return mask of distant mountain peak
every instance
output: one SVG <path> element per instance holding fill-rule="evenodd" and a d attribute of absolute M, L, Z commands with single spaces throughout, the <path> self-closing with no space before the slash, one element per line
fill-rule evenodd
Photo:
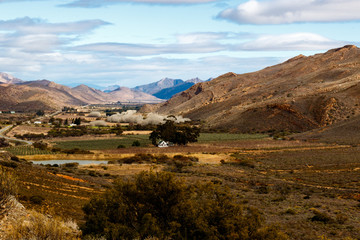
<path fill-rule="evenodd" d="M 0 84 L 15 84 L 23 82 L 21 79 L 16 78 L 9 74 L 5 73 L 0 73 Z"/>

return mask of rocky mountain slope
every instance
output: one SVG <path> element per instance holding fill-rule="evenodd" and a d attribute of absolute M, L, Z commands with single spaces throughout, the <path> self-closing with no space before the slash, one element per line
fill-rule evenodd
<path fill-rule="evenodd" d="M 256 72 L 244 74 L 227 73 L 211 81 L 197 84 L 166 102 L 153 106 L 145 106 L 142 111 L 155 111 L 162 114 L 171 114 L 182 115 L 191 119 L 205 121 L 206 127 L 217 129 L 230 129 L 241 132 L 274 131 L 286 130 L 296 132 L 300 132 L 332 124 L 360 114 L 360 49 L 355 46 L 350 45 L 342 48 L 329 50 L 328 52 L 307 57 L 300 55 L 285 62 Z"/>

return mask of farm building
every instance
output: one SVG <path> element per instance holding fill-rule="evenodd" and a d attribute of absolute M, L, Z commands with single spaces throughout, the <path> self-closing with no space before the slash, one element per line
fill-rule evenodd
<path fill-rule="evenodd" d="M 160 141 L 158 145 L 158 147 L 163 148 L 164 147 L 168 147 L 168 143 L 164 141 Z"/>

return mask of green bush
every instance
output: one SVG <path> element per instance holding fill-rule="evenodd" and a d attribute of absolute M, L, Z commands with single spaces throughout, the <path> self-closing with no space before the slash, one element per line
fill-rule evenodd
<path fill-rule="evenodd" d="M 62 164 L 62 167 L 69 168 L 77 168 L 79 165 L 79 163 L 75 162 L 71 162 L 73 163 L 68 163 Z"/>
<path fill-rule="evenodd" d="M 137 147 L 141 145 L 139 141 L 140 140 L 136 140 L 132 143 L 132 147 L 133 146 Z"/>
<path fill-rule="evenodd" d="M 29 199 L 32 204 L 36 204 L 38 205 L 42 204 L 42 203 L 44 199 L 43 197 L 38 195 L 33 195 L 35 196 L 31 196 Z"/>
<path fill-rule="evenodd" d="M 327 213 L 319 211 L 320 210 L 314 209 L 313 211 L 314 215 L 311 219 L 311 221 L 316 221 L 326 223 L 330 223 L 334 221 Z"/>
<path fill-rule="evenodd" d="M 84 235 L 103 236 L 107 239 L 143 239 L 151 237 L 161 239 L 242 239 L 246 240 L 255 239 L 286 239 L 277 229 L 263 227 L 263 218 L 256 209 L 244 209 L 227 189 L 217 184 L 210 183 L 187 186 L 181 181 L 175 178 L 171 173 L 161 172 L 157 173 L 149 172 L 143 172 L 136 176 L 134 181 L 117 180 L 112 188 L 101 196 L 94 197 L 83 209 L 85 214 L 85 224 L 81 227 Z"/>
<path fill-rule="evenodd" d="M 1 161 L 0 160 L 0 165 L 11 168 L 17 168 L 18 166 L 19 165 L 15 162 Z"/>

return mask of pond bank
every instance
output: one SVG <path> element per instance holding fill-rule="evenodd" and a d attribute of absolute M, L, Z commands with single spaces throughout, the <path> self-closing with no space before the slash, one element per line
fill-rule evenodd
<path fill-rule="evenodd" d="M 94 160 L 92 161 L 101 160 L 115 160 L 121 158 L 132 156 L 135 154 L 43 154 L 41 155 L 20 155 L 17 157 L 30 161 L 51 160 L 76 160 L 80 159 L 85 160 Z"/>

